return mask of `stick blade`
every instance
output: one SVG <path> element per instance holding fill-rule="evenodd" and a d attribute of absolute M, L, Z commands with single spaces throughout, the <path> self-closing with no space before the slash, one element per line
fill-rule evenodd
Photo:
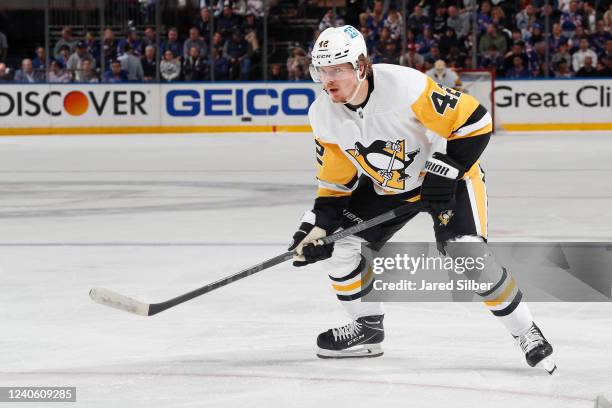
<path fill-rule="evenodd" d="M 99 304 L 143 316 L 149 316 L 149 310 L 150 304 L 139 301 L 104 288 L 92 288 L 89 293 L 92 300 Z"/>

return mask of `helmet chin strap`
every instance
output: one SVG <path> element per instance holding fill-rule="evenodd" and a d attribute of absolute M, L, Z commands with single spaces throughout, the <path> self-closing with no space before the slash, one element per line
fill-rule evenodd
<path fill-rule="evenodd" d="M 362 84 L 365 81 L 366 77 L 364 74 L 363 79 L 360 75 L 360 69 L 356 70 L 356 76 L 358 83 L 355 89 L 350 98 L 349 98 L 342 102 L 345 104 L 349 104 L 353 105 L 352 101 L 353 101 L 360 89 Z"/>

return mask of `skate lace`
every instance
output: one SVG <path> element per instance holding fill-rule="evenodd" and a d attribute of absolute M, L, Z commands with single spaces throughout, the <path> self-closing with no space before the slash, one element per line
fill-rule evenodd
<path fill-rule="evenodd" d="M 332 329 L 332 333 L 334 337 L 334 341 L 343 340 L 348 339 L 356 335 L 361 329 L 361 324 L 356 321 L 354 321 L 342 327 Z"/>
<path fill-rule="evenodd" d="M 532 326 L 527 333 L 519 337 L 519 342 L 520 346 L 524 353 L 526 353 L 531 350 L 538 345 L 544 343 L 544 339 L 541 333 L 537 327 Z"/>

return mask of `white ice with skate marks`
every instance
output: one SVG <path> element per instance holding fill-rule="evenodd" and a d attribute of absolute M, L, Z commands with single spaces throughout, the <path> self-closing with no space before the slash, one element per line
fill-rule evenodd
<path fill-rule="evenodd" d="M 142 301 L 160 302 L 283 252 L 314 192 L 314 148 L 309 135 L 180 136 L 0 138 L 0 385 L 55 385 L 78 386 L 76 407 L 306 407 L 335 404 L 354 407 L 494 406 L 499 407 L 591 407 L 598 393 L 612 400 L 612 304 L 531 304 L 537 322 L 554 346 L 559 375 L 551 378 L 543 370 L 529 368 L 509 335 L 480 304 L 419 303 L 387 305 L 384 357 L 364 360 L 322 360 L 315 358 L 317 333 L 347 322 L 329 287 L 324 265 L 294 270 L 289 263 L 258 274 L 153 317 L 141 317 L 95 304 L 88 297 L 90 287 L 106 287 Z M 490 232 L 492 240 L 611 240 L 612 134 L 496 135 L 484 159 L 489 194 Z M 397 240 L 432 240 L 430 217 L 421 215 L 398 235 Z"/>

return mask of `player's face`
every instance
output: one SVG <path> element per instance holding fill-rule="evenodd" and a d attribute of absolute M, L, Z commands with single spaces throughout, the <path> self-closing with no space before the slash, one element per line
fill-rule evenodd
<path fill-rule="evenodd" d="M 333 102 L 343 103 L 353 96 L 353 94 L 358 83 L 355 71 L 350 63 L 325 67 L 320 67 L 318 70 L 320 79 L 331 98 Z"/>

